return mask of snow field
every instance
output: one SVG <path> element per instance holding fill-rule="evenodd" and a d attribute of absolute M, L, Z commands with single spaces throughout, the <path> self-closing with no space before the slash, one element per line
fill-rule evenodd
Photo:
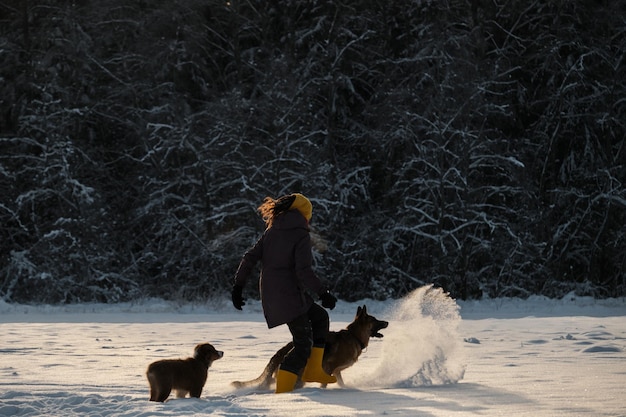
<path fill-rule="evenodd" d="M 273 353 L 290 339 L 285 325 L 268 331 L 257 302 L 248 303 L 242 312 L 232 312 L 227 302 L 201 306 L 176 306 L 156 300 L 134 305 L 17 306 L 0 303 L 0 416 L 368 416 L 391 415 L 422 416 L 626 416 L 624 389 L 626 378 L 626 303 L 622 300 L 597 301 L 586 299 L 487 300 L 480 302 L 456 303 L 437 290 L 421 288 L 402 300 L 383 302 L 340 303 L 331 313 L 331 329 L 339 330 L 351 322 L 358 305 L 367 304 L 369 313 L 391 322 L 382 339 L 374 339 L 353 367 L 343 372 L 348 388 L 333 386 L 323 390 L 313 383 L 291 394 L 276 395 L 269 391 L 235 390 L 229 382 L 257 377 Z M 197 343 L 207 341 L 226 354 L 212 365 L 201 399 L 173 399 L 163 404 L 148 402 L 148 386 L 144 371 L 150 362 L 164 358 L 188 357 Z"/>

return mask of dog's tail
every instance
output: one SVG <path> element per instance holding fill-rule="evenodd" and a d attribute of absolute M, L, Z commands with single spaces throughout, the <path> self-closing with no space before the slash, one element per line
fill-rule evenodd
<path fill-rule="evenodd" d="M 236 388 L 248 388 L 269 389 L 274 380 L 274 376 L 278 368 L 287 354 L 293 347 L 293 342 L 290 342 L 275 353 L 260 375 L 255 379 L 247 381 L 234 381 L 230 384 Z"/>

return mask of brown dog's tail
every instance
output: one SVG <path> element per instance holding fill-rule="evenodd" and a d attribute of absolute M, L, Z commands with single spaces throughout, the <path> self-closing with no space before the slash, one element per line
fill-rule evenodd
<path fill-rule="evenodd" d="M 230 384 L 236 388 L 248 388 L 269 389 L 274 380 L 275 373 L 287 354 L 293 347 L 293 342 L 290 342 L 275 353 L 261 374 L 255 379 L 247 381 L 234 381 Z"/>

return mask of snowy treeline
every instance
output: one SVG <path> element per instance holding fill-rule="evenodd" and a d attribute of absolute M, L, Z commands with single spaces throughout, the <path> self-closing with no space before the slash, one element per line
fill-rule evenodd
<path fill-rule="evenodd" d="M 313 227 L 327 249 L 316 252 L 316 269 L 344 300 L 397 297 L 425 283 L 435 282 L 460 299 L 490 296 L 562 295 L 573 290 L 582 295 L 615 296 L 626 294 L 626 4 L 613 1 L 357 0 L 348 2 L 299 0 L 247 1 L 5 0 L 0 7 L 0 298 L 18 302 L 120 301 L 150 296 L 189 300 L 228 290 L 241 255 L 264 228 L 254 210 L 265 196 L 301 191 L 314 202 Z"/>

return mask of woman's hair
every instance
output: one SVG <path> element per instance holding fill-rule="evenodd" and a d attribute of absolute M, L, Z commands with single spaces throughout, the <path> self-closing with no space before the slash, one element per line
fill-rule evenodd
<path fill-rule="evenodd" d="M 258 208 L 258 212 L 259 211 L 266 225 L 266 228 L 270 228 L 272 225 L 275 218 L 280 214 L 290 209 L 296 197 L 297 196 L 293 195 L 286 195 L 281 197 L 276 200 L 270 197 L 266 197 L 263 202 Z"/>

